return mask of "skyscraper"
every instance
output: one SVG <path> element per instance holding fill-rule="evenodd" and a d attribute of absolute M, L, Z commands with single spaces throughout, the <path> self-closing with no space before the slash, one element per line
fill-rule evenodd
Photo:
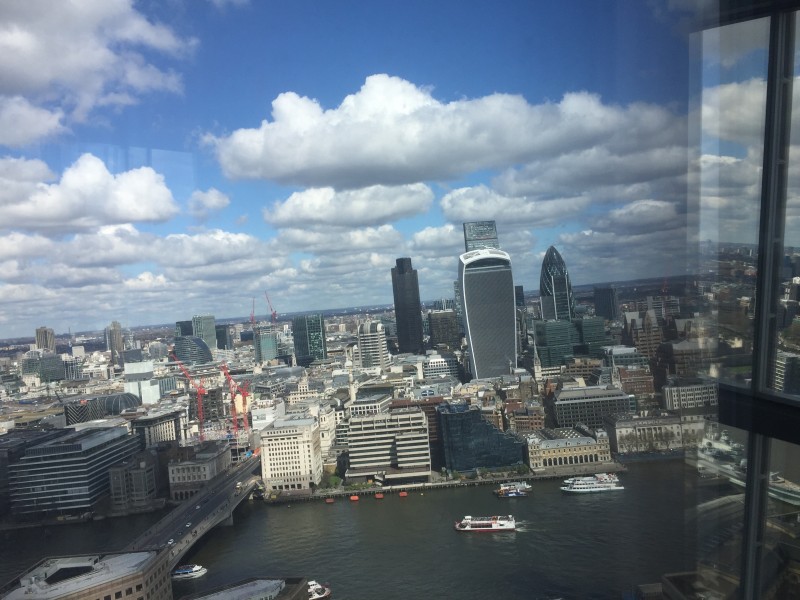
<path fill-rule="evenodd" d="M 417 270 L 413 269 L 410 258 L 397 258 L 396 265 L 391 270 L 399 352 L 403 353 L 424 354 L 422 317 Z"/>
<path fill-rule="evenodd" d="M 109 352 L 111 352 L 111 359 L 113 364 L 119 364 L 121 355 L 124 348 L 124 342 L 121 324 L 117 321 L 113 321 L 109 326 L 105 328 L 105 335 L 106 347 Z"/>
<path fill-rule="evenodd" d="M 550 246 L 547 251 L 542 264 L 540 279 L 540 299 L 542 311 L 542 318 L 550 320 L 571 320 L 574 316 L 574 301 L 570 278 L 564 260 L 554 246 Z"/>
<path fill-rule="evenodd" d="M 55 353 L 55 347 L 56 349 L 54 330 L 45 326 L 36 328 L 35 337 L 35 341 L 36 349 L 45 350 L 49 350 Z"/>
<path fill-rule="evenodd" d="M 271 324 L 264 326 L 256 326 L 254 329 L 254 336 L 253 340 L 255 352 L 255 362 L 260 363 L 274 359 L 279 355 L 278 342 L 278 333 Z"/>
<path fill-rule="evenodd" d="M 293 317 L 292 328 L 295 354 L 298 364 L 305 367 L 309 365 L 315 360 L 327 359 L 327 351 L 325 335 L 325 325 L 322 313 Z"/>
<path fill-rule="evenodd" d="M 619 311 L 616 290 L 612 287 L 599 287 L 594 289 L 594 297 L 595 315 L 612 321 L 618 318 Z"/>
<path fill-rule="evenodd" d="M 500 250 L 487 248 L 461 254 L 459 262 L 459 281 L 463 310 L 463 319 L 468 347 L 469 370 L 475 378 L 487 378 L 507 374 L 517 366 L 516 312 L 515 297 L 510 258 L 508 254 Z"/>
<path fill-rule="evenodd" d="M 194 337 L 198 337 L 204 340 L 209 349 L 216 349 L 217 347 L 216 330 L 215 319 L 213 315 L 196 315 L 192 317 L 192 334 Z"/>
<path fill-rule="evenodd" d="M 515 302 L 517 307 L 521 308 L 525 308 L 524 289 L 522 285 L 515 285 Z"/>
<path fill-rule="evenodd" d="M 428 318 L 431 344 L 434 348 L 438 345 L 445 345 L 451 350 L 459 350 L 461 341 L 459 320 L 454 310 L 436 310 L 428 313 Z"/>
<path fill-rule="evenodd" d="M 500 248 L 496 230 L 496 226 L 495 221 L 480 221 L 476 222 L 467 222 L 463 223 L 463 227 L 465 244 L 465 252 L 469 252 L 475 250 L 490 248 L 496 249 Z"/>

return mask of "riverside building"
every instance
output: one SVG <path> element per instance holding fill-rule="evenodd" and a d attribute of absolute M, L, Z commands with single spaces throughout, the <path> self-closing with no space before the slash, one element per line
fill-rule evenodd
<path fill-rule="evenodd" d="M 607 463 L 611 462 L 609 438 L 603 429 L 591 430 L 579 424 L 576 428 L 555 429 L 542 429 L 526 435 L 528 454 L 528 463 L 531 469 L 537 469 L 568 465 L 582 465 Z"/>
<path fill-rule="evenodd" d="M 288 415 L 278 418 L 260 431 L 261 441 L 261 476 L 268 491 L 309 490 L 320 483 L 323 471 L 322 452 L 319 423 L 315 417 L 302 415 Z"/>
<path fill-rule="evenodd" d="M 348 438 L 349 462 L 346 477 L 348 481 L 362 481 L 371 480 L 387 485 L 400 483 L 427 482 L 431 474 L 431 455 L 429 445 L 428 421 L 425 413 L 418 406 L 393 410 L 388 413 L 350 417 Z"/>

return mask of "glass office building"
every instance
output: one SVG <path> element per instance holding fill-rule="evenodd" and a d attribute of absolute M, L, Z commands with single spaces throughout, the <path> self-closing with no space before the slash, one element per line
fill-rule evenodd
<path fill-rule="evenodd" d="M 514 288 L 509 254 L 496 249 L 483 249 L 465 253 L 460 256 L 458 284 L 462 301 L 464 322 L 469 355 L 468 368 L 474 378 L 487 378 L 505 375 L 517 366 L 516 312 Z"/>
<path fill-rule="evenodd" d="M 292 332 L 294 344 L 295 357 L 299 365 L 307 367 L 315 360 L 321 360 L 327 358 L 327 352 L 324 317 L 318 313 L 294 317 L 292 321 Z"/>
<path fill-rule="evenodd" d="M 396 266 L 391 269 L 392 283 L 397 332 L 398 349 L 400 353 L 424 354 L 423 331 L 418 275 L 417 270 L 412 267 L 411 258 L 397 258 Z"/>

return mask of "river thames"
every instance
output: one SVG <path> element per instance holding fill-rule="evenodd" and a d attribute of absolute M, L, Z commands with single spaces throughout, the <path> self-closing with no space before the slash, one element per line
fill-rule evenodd
<path fill-rule="evenodd" d="M 695 568 L 695 538 L 685 532 L 686 508 L 696 505 L 696 470 L 679 460 L 634 463 L 619 477 L 626 490 L 621 492 L 570 496 L 559 491 L 559 480 L 536 481 L 528 498 L 497 499 L 488 485 L 412 492 L 405 499 L 391 493 L 381 500 L 366 496 L 354 503 L 342 498 L 331 504 L 316 501 L 272 506 L 256 500 L 242 504 L 235 513 L 233 527 L 218 527 L 197 543 L 184 560 L 209 568 L 204 578 L 174 584 L 175 597 L 202 591 L 241 579 L 258 576 L 302 576 L 331 584 L 336 599 L 451 598 L 620 598 L 638 583 L 658 582 L 662 574 Z M 6 531 L 3 547 L 3 580 L 8 581 L 43 555 L 83 552 L 121 547 L 156 517 L 152 516 L 51 528 L 48 535 L 40 530 Z M 468 534 L 454 531 L 453 521 L 465 515 L 513 514 L 518 522 L 517 532 Z"/>
<path fill-rule="evenodd" d="M 271 506 L 257 500 L 243 503 L 234 513 L 234 526 L 216 528 L 196 544 L 183 561 L 208 567 L 206 577 L 174 584 L 175 598 L 254 576 L 302 576 L 331 584 L 335 598 L 343 600 L 410 598 L 621 598 L 639 583 L 658 582 L 662 574 L 695 568 L 695 538 L 684 531 L 685 510 L 697 504 L 695 469 L 678 460 L 633 463 L 620 477 L 624 492 L 568 496 L 559 490 L 560 480 L 536 481 L 528 498 L 497 499 L 488 485 L 411 492 L 405 499 L 391 493 L 381 500 L 365 495 L 357 502 L 338 498 L 333 505 L 317 501 Z M 154 515 L 76 525 L 4 532 L 2 570 L 3 582 L 11 579 L 43 556 L 117 549 L 158 518 Z M 467 515 L 513 514 L 519 524 L 516 533 L 463 533 L 453 530 L 453 521 Z"/>

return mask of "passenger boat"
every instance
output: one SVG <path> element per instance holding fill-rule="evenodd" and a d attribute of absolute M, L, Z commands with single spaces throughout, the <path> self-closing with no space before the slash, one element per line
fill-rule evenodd
<path fill-rule="evenodd" d="M 331 597 L 332 591 L 330 587 L 321 584 L 311 579 L 308 583 L 308 588 L 309 600 L 318 600 Z"/>
<path fill-rule="evenodd" d="M 455 522 L 454 528 L 458 531 L 474 532 L 515 531 L 516 527 L 514 516 L 508 515 L 506 516 L 476 517 L 466 516 L 460 521 Z"/>
<path fill-rule="evenodd" d="M 525 482 L 515 482 L 502 484 L 499 488 L 493 491 L 500 498 L 527 497 L 528 493 L 532 486 Z"/>
<path fill-rule="evenodd" d="M 564 480 L 563 484 L 560 488 L 562 491 L 570 493 L 591 493 L 622 490 L 625 488 L 619 484 L 619 480 L 617 476 L 613 474 L 600 473 L 589 477 L 575 477 Z"/>
<path fill-rule="evenodd" d="M 176 580 L 197 578 L 206 574 L 207 570 L 206 568 L 199 565 L 189 564 L 191 565 L 186 565 L 178 566 L 172 573 L 172 578 Z"/>

